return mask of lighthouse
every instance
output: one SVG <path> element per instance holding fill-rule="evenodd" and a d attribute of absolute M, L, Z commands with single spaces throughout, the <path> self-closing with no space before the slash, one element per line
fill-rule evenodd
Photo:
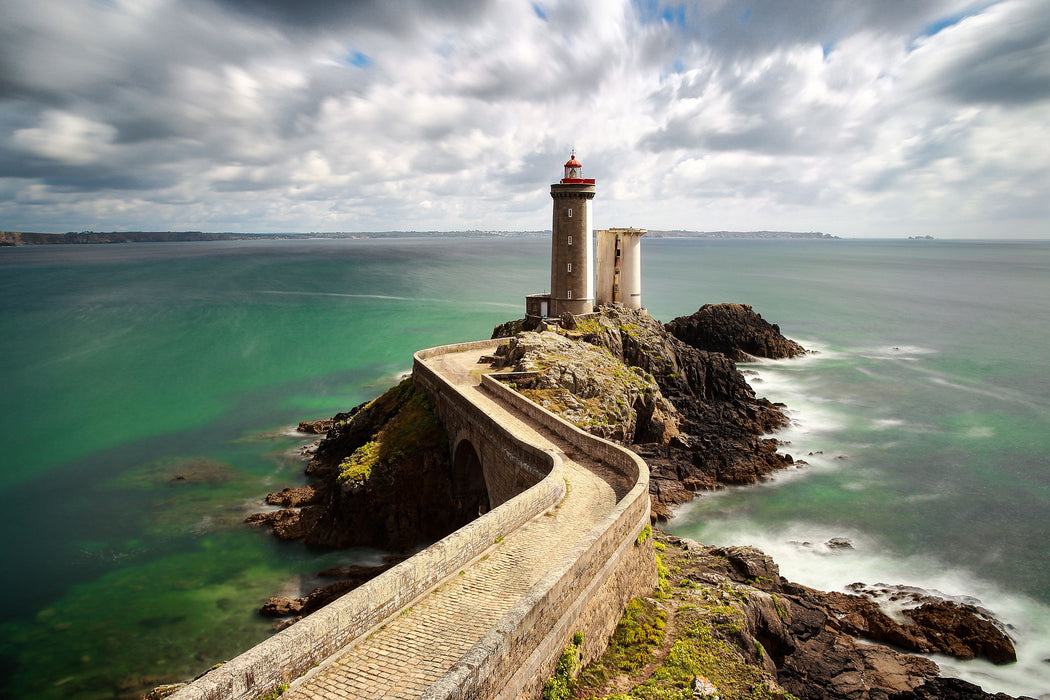
<path fill-rule="evenodd" d="M 564 176 L 560 182 L 551 184 L 553 208 L 551 270 L 549 314 L 556 317 L 565 313 L 582 314 L 591 312 L 595 304 L 593 235 L 591 225 L 591 201 L 595 195 L 595 179 L 583 179 L 583 168 L 573 151 L 564 166 Z"/>
<path fill-rule="evenodd" d="M 643 229 L 618 228 L 597 231 L 597 289 L 595 282 L 595 233 L 592 229 L 591 202 L 595 195 L 595 179 L 584 179 L 582 166 L 573 150 L 564 166 L 564 177 L 550 186 L 553 203 L 553 218 L 551 248 L 551 273 L 549 293 L 530 294 L 525 297 L 526 317 L 536 320 L 560 317 L 567 313 L 577 315 L 591 313 L 597 305 L 615 305 L 645 311 L 641 303 L 641 263 L 640 238 L 647 232 Z"/>

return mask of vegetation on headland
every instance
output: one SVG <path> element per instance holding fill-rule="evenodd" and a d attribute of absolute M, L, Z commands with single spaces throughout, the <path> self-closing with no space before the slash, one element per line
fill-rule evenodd
<path fill-rule="evenodd" d="M 340 462 L 337 482 L 342 483 L 364 483 L 376 467 L 390 464 L 429 451 L 447 449 L 447 438 L 444 430 L 433 411 L 429 401 L 424 393 L 415 391 L 410 380 L 405 380 L 372 403 L 397 403 L 402 407 L 373 435 L 372 439 L 357 448 Z M 415 393 L 405 401 L 406 392 Z"/>
<path fill-rule="evenodd" d="M 552 678 L 545 688 L 544 698 L 602 698 L 608 700 L 644 699 L 649 700 L 688 700 L 715 695 L 724 700 L 795 700 L 793 696 L 778 685 L 774 676 L 760 666 L 750 662 L 738 647 L 744 637 L 747 597 L 734 584 L 724 583 L 714 586 L 701 586 L 682 576 L 681 552 L 673 552 L 669 561 L 658 555 L 661 583 L 652 595 L 631 599 L 603 654 L 597 659 L 575 671 L 576 666 L 565 660 L 578 658 L 578 648 L 575 643 L 567 647 Z M 761 648 L 760 642 L 752 641 L 751 646 Z M 671 580 L 672 576 L 681 579 L 677 585 Z"/>

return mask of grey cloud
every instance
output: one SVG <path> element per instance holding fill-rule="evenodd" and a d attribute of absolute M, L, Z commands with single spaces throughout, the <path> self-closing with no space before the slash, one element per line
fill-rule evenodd
<path fill-rule="evenodd" d="M 352 0 L 343 2 L 330 0 L 213 0 L 217 5 L 241 14 L 285 28 L 289 27 L 301 30 L 314 30 L 341 27 L 352 27 L 377 30 L 398 34 L 425 23 L 435 21 L 454 23 L 475 20 L 490 4 L 489 0 Z"/>
<path fill-rule="evenodd" d="M 816 43 L 831 47 L 840 39 L 860 30 L 906 34 L 949 14 L 957 14 L 966 4 L 950 0 L 877 3 L 848 0 L 817 0 L 786 2 L 782 0 L 758 0 L 746 3 L 701 0 L 684 3 L 684 24 L 676 29 L 686 41 L 699 41 L 727 58 L 766 52 L 779 46 L 803 43 Z M 660 3 L 672 7 L 680 3 Z"/>
<path fill-rule="evenodd" d="M 961 55 L 936 76 L 941 82 L 941 89 L 947 96 L 964 103 L 1028 104 L 1050 98 L 1050 2 L 1036 2 L 1028 5 L 995 33 L 982 37 L 984 43 Z"/>

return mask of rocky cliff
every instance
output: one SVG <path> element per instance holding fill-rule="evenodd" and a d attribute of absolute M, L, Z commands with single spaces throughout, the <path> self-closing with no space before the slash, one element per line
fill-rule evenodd
<path fill-rule="evenodd" d="M 473 519 L 487 503 L 457 501 L 452 498 L 447 439 L 425 396 L 415 388 L 411 379 L 406 379 L 376 399 L 326 421 L 301 424 L 303 432 L 326 430 L 306 468 L 306 474 L 317 479 L 312 485 L 268 495 L 267 503 L 281 509 L 251 516 L 249 522 L 269 525 L 280 539 L 301 540 L 310 545 L 339 548 L 365 546 L 401 551 L 438 539 Z"/>
<path fill-rule="evenodd" d="M 728 303 L 724 304 L 705 304 L 693 315 L 676 318 L 665 326 L 669 333 L 692 346 L 723 354 L 735 361 L 751 361 L 756 357 L 775 359 L 791 358 L 805 354 L 806 350 L 799 344 L 782 336 L 778 325 L 768 323 L 747 304 Z"/>
<path fill-rule="evenodd" d="M 752 353 L 774 351 L 778 357 L 806 352 L 745 305 L 704 305 L 696 314 L 663 324 L 642 312 L 616 307 L 604 307 L 599 314 L 565 319 L 551 330 L 537 333 L 539 326 L 524 319 L 497 327 L 493 336 L 510 338 L 504 363 L 520 371 L 540 371 L 531 395 L 587 430 L 633 447 L 650 465 L 654 516 L 668 519 L 672 508 L 691 499 L 694 492 L 734 484 L 747 484 L 767 478 L 771 472 L 794 464 L 790 455 L 777 453 L 778 441 L 764 436 L 787 422 L 781 407 L 757 396 L 728 355 L 751 358 Z M 720 319 L 715 326 L 723 335 L 683 332 L 681 339 L 672 331 L 698 327 L 691 319 Z M 609 379 L 631 378 L 626 391 L 612 391 Z M 580 421 L 574 401 L 588 407 L 587 415 Z"/>

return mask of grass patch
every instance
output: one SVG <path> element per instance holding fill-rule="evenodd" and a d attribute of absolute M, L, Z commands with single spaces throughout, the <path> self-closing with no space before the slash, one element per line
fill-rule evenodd
<path fill-rule="evenodd" d="M 576 688 L 576 676 L 581 665 L 581 655 L 580 646 L 584 640 L 581 632 L 577 631 L 573 636 L 571 643 L 567 645 L 557 663 L 554 675 L 545 682 L 542 696 L 543 700 L 567 700 L 573 696 Z"/>
<path fill-rule="evenodd" d="M 632 675 L 653 661 L 655 651 L 663 643 L 667 613 L 651 599 L 635 598 L 628 603 L 624 615 L 619 622 L 603 655 L 584 669 L 579 676 L 578 683 L 581 694 L 589 690 L 596 690 L 607 684 L 609 680 L 619 675 Z"/>
<path fill-rule="evenodd" d="M 402 405 L 384 425 L 375 433 L 372 440 L 359 447 L 340 463 L 339 483 L 365 483 L 376 469 L 428 452 L 447 449 L 447 438 L 425 394 L 416 391 L 408 380 L 387 392 L 373 403 L 389 404 L 394 401 L 402 401 Z"/>

